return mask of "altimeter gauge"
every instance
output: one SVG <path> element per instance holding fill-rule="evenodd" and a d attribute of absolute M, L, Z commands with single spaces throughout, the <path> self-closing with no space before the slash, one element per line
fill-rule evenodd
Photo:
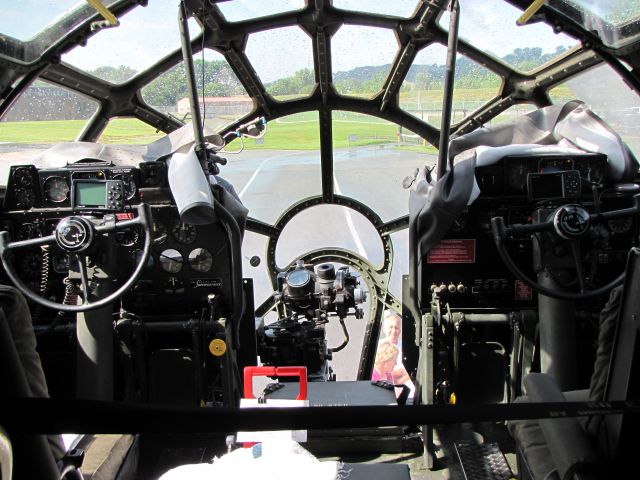
<path fill-rule="evenodd" d="M 210 271 L 212 267 L 213 261 L 213 257 L 211 253 L 207 250 L 203 248 L 196 248 L 189 253 L 188 260 L 189 266 L 194 270 L 198 272 L 204 273 Z"/>

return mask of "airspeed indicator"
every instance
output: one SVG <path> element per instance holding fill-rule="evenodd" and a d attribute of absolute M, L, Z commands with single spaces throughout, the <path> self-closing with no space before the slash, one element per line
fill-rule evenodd
<path fill-rule="evenodd" d="M 197 230 L 195 225 L 179 222 L 174 225 L 171 231 L 174 239 L 178 242 L 184 244 L 190 244 L 196 241 L 197 234 Z"/>
<path fill-rule="evenodd" d="M 189 253 L 188 261 L 191 268 L 196 271 L 202 273 L 210 271 L 212 266 L 213 261 L 213 257 L 211 253 L 207 250 L 203 248 L 196 248 Z"/>

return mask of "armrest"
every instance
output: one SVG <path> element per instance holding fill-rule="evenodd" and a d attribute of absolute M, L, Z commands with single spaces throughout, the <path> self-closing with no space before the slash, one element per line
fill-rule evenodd
<path fill-rule="evenodd" d="M 561 479 L 565 480 L 573 478 L 574 473 L 591 473 L 600 470 L 600 463 L 595 450 L 587 434 L 576 418 L 563 418 L 561 419 L 540 419 L 539 423 Z M 531 373 L 524 378 L 524 383 L 527 394 L 532 402 L 562 402 L 567 401 L 551 375 L 539 373 Z"/>

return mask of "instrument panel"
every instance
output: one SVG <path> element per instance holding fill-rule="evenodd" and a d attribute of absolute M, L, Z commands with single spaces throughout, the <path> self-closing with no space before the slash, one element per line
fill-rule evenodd
<path fill-rule="evenodd" d="M 51 169 L 38 169 L 33 165 L 14 166 L 10 168 L 4 206 L 5 211 L 38 209 L 43 208 L 71 208 L 72 187 L 74 182 L 84 180 L 112 180 L 122 182 L 123 188 L 122 199 L 126 205 L 134 205 L 140 202 L 139 188 L 152 188 L 165 187 L 167 182 L 167 171 L 165 162 L 151 162 L 143 163 L 136 167 L 120 167 L 100 162 L 79 162 L 65 168 Z"/>
<path fill-rule="evenodd" d="M 140 278 L 130 293 L 123 297 L 125 308 L 140 314 L 152 314 L 175 313 L 197 310 L 206 303 L 207 295 L 211 293 L 219 294 L 221 306 L 230 310 L 231 271 L 230 254 L 227 234 L 219 224 L 201 225 L 192 225 L 181 222 L 175 207 L 171 205 L 153 205 L 152 212 L 154 221 L 152 229 L 153 245 L 149 260 Z M 120 245 L 122 255 L 129 258 L 129 270 L 136 262 L 142 252 L 142 240 L 137 240 L 131 245 Z"/>
<path fill-rule="evenodd" d="M 570 196 L 575 197 L 583 193 L 591 193 L 591 185 L 601 185 L 606 179 L 607 156 L 600 154 L 585 153 L 573 155 L 541 155 L 529 156 L 521 155 L 507 156 L 495 165 L 476 167 L 476 179 L 480 188 L 484 195 L 526 195 L 534 198 L 536 193 L 531 191 L 531 178 L 544 178 L 543 184 L 547 184 L 554 174 L 574 172 L 580 183 L 577 194 Z M 546 195 L 538 195 L 542 198 Z"/>
<path fill-rule="evenodd" d="M 632 207 L 632 195 L 615 193 L 606 182 L 607 157 L 600 154 L 579 154 L 575 155 L 552 155 L 508 156 L 491 165 L 477 167 L 475 174 L 481 194 L 454 222 L 441 242 L 422 259 L 420 277 L 420 295 L 422 308 L 427 308 L 433 289 L 442 290 L 441 297 L 454 308 L 493 308 L 516 309 L 536 307 L 536 295 L 531 288 L 513 276 L 500 259 L 491 233 L 491 218 L 502 216 L 507 224 L 529 224 L 537 221 L 544 222 L 562 205 L 579 204 L 594 211 L 594 188 L 600 211 L 606 211 Z M 629 217 L 596 224 L 580 242 L 583 259 L 583 271 L 597 274 L 601 278 L 607 278 L 622 271 L 629 248 L 637 242 L 639 227 L 636 217 Z M 518 268 L 535 279 L 537 268 L 550 264 L 574 268 L 574 263 L 567 245 L 549 233 L 534 238 L 528 235 L 509 240 L 506 246 Z"/>
<path fill-rule="evenodd" d="M 126 220 L 136 213 L 135 206 L 143 200 L 150 204 L 153 218 L 151 254 L 141 276 L 130 292 L 122 297 L 123 307 L 139 315 L 155 315 L 193 313 L 206 304 L 208 294 L 218 294 L 218 304 L 222 311 L 231 311 L 231 267 L 229 243 L 226 231 L 218 224 L 196 226 L 181 222 L 168 186 L 166 164 L 162 162 L 148 162 L 135 167 L 120 167 L 97 162 L 80 162 L 71 166 L 55 169 L 38 169 L 32 165 L 13 166 L 10 171 L 0 226 L 9 232 L 12 240 L 23 240 L 51 235 L 60 220 L 71 215 L 85 215 L 100 221 L 106 214 L 119 221 Z M 39 248 L 16 251 L 13 261 L 17 272 L 36 293 L 56 296 L 60 301 L 64 295 L 63 279 L 68 276 L 71 259 L 55 245 L 51 245 L 46 252 Z M 142 253 L 144 234 L 138 226 L 117 231 L 109 241 L 115 244 L 115 276 L 122 281 L 133 271 Z M 92 187 L 102 188 L 100 195 L 104 195 L 104 186 L 114 185 L 112 194 L 123 201 L 114 203 L 119 208 L 91 207 L 74 200 L 74 190 L 80 186 L 88 188 L 87 199 L 92 195 Z M 102 254 L 99 247 L 91 254 L 97 258 Z"/>

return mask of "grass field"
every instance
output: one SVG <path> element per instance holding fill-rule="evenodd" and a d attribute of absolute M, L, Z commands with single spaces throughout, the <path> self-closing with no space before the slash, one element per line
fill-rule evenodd
<path fill-rule="evenodd" d="M 399 126 L 375 117 L 344 111 L 333 111 L 333 148 L 388 144 L 401 144 L 402 148 L 433 153 L 435 149 L 411 132 L 406 130 L 402 131 L 402 142 L 398 142 Z M 318 112 L 311 111 L 291 115 L 268 122 L 266 134 L 260 139 L 244 138 L 244 149 L 313 150 L 319 150 L 320 146 Z M 30 144 L 51 144 L 74 140 L 86 125 L 86 120 L 62 120 L 55 121 L 0 122 L 0 142 L 10 142 Z M 140 120 L 131 118 L 115 118 L 110 123 L 97 141 L 109 144 L 146 144 L 164 136 Z M 401 106 L 432 125 L 439 126 L 442 91 L 402 91 L 400 97 Z M 494 88 L 455 91 L 453 122 L 457 122 L 482 103 L 495 95 Z M 211 128 L 230 123 L 229 118 L 211 119 Z M 234 140 L 227 150 L 234 151 L 241 147 L 239 140 Z M 571 94 L 556 88 L 561 95 Z M 410 106 L 418 110 L 410 110 Z M 497 118 L 498 123 L 503 118 Z"/>
<path fill-rule="evenodd" d="M 0 122 L 0 142 L 43 144 L 51 144 L 74 140 L 87 122 L 86 120 L 58 120 L 50 121 Z M 116 118 L 111 121 L 100 137 L 99 142 L 104 143 L 146 144 L 163 136 L 163 132 L 158 132 L 152 127 L 137 119 L 125 118 Z"/>
<path fill-rule="evenodd" d="M 320 150 L 318 116 L 317 112 L 305 112 L 273 121 L 268 124 L 266 133 L 262 139 L 244 138 L 244 149 Z M 347 112 L 335 112 L 333 126 L 334 148 L 371 145 L 386 143 L 397 143 L 398 126 L 373 117 Z M 0 122 L 0 142 L 40 144 L 51 144 L 67 141 L 73 141 L 85 125 L 85 120 L 57 121 L 5 122 Z M 136 119 L 113 119 L 98 140 L 102 143 L 147 144 L 163 136 L 158 131 Z M 411 138 L 416 143 L 415 147 L 418 151 L 423 148 L 420 138 Z M 229 151 L 241 147 L 237 139 L 229 147 Z M 404 131 L 408 135 L 413 132 Z"/>

